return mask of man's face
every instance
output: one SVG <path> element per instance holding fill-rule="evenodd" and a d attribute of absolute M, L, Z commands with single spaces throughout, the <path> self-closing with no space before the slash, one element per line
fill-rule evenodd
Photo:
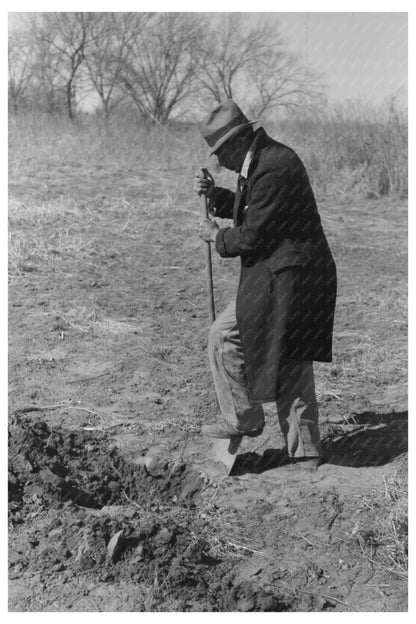
<path fill-rule="evenodd" d="M 244 160 L 245 154 L 240 140 L 236 139 L 227 141 L 215 152 L 215 156 L 217 157 L 219 165 L 238 173 L 240 172 Z"/>

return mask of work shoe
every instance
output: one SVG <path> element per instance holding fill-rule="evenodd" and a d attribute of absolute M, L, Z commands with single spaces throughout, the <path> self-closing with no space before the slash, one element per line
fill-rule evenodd
<path fill-rule="evenodd" d="M 226 439 L 244 436 L 252 437 L 256 437 L 262 434 L 264 425 L 254 429 L 246 430 L 237 429 L 236 427 L 225 421 L 221 421 L 211 425 L 206 425 L 202 427 L 201 431 L 202 435 L 209 437 Z"/>

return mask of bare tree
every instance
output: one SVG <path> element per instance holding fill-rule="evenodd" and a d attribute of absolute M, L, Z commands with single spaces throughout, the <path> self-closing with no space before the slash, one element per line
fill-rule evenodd
<path fill-rule="evenodd" d="M 266 28 L 248 30 L 244 14 L 238 13 L 225 13 L 215 17 L 211 26 L 199 43 L 198 66 L 198 77 L 202 86 L 211 96 L 215 101 L 220 102 L 225 98 L 232 98 L 235 94 L 234 92 L 237 80 L 250 64 L 261 59 L 272 44 L 269 33 Z"/>
<path fill-rule="evenodd" d="M 32 103 L 37 107 L 51 114 L 66 110 L 66 103 L 65 86 L 62 79 L 62 57 L 54 52 L 46 41 L 41 40 L 35 41 L 35 69 L 34 80 L 31 91 L 31 95 Z"/>
<path fill-rule="evenodd" d="M 9 103 L 15 115 L 17 114 L 19 106 L 24 102 L 25 97 L 28 93 L 35 70 L 31 45 L 26 33 L 22 32 L 13 32 L 9 35 L 8 46 L 8 83 Z"/>
<path fill-rule="evenodd" d="M 42 67 L 41 75 L 48 78 L 57 88 L 62 89 L 65 95 L 65 100 L 68 116 L 72 119 L 75 113 L 77 81 L 80 75 L 80 67 L 84 61 L 86 48 L 88 43 L 91 27 L 97 18 L 94 13 L 71 13 L 61 12 L 55 13 L 29 14 L 28 21 L 31 34 L 36 45 Z"/>
<path fill-rule="evenodd" d="M 297 56 L 290 53 L 286 50 L 284 42 L 278 30 L 278 25 L 268 17 L 264 17 L 255 23 L 247 21 L 247 15 L 240 13 L 225 13 L 215 17 L 208 34 L 200 41 L 198 79 L 203 89 L 213 100 L 220 102 L 226 98 L 236 98 L 247 106 L 257 115 L 277 106 L 293 106 L 310 99 L 315 92 L 319 90 L 317 77 L 302 67 Z"/>
<path fill-rule="evenodd" d="M 298 55 L 290 54 L 277 50 L 259 61 L 255 61 L 249 65 L 247 72 L 253 87 L 249 100 L 251 109 L 256 116 L 261 116 L 267 111 L 280 107 L 287 109 L 313 106 L 322 96 L 324 88 L 319 74 L 300 64 Z"/>
<path fill-rule="evenodd" d="M 135 42 L 141 34 L 151 16 L 149 13 L 101 13 L 91 28 L 91 36 L 87 54 L 85 56 L 85 61 L 90 81 L 99 96 L 105 115 L 107 119 L 113 109 L 126 97 L 126 93 L 120 87 L 120 79 L 121 71 L 129 61 L 129 53 Z"/>
<path fill-rule="evenodd" d="M 152 16 L 146 27 L 131 44 L 129 59 L 124 65 L 120 73 L 120 84 L 142 114 L 162 124 L 166 124 L 176 110 L 192 93 L 195 86 L 195 74 L 197 63 L 196 49 L 203 32 L 203 18 L 197 13 L 160 13 Z"/>

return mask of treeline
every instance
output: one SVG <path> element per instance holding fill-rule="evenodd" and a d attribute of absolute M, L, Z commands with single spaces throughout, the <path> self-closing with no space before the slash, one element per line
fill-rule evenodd
<path fill-rule="evenodd" d="M 188 119 L 226 98 L 235 97 L 250 116 L 263 116 L 278 108 L 290 109 L 313 106 L 323 95 L 323 85 L 319 76 L 303 66 L 298 56 L 288 51 L 278 29 L 278 24 L 265 14 L 254 19 L 243 13 L 127 13 L 58 12 L 19 14 L 24 27 L 9 34 L 9 110 L 15 114 L 22 110 L 38 110 L 50 113 L 65 112 L 71 120 L 83 109 L 83 102 L 94 93 L 99 109 L 107 118 L 122 105 L 133 107 L 144 117 L 164 125 L 177 116 Z"/>

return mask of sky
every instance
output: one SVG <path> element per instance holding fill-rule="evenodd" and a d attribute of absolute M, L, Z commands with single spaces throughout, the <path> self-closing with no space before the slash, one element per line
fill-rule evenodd
<path fill-rule="evenodd" d="M 401 89 L 406 89 L 408 68 L 407 57 L 407 13 L 386 13 L 378 12 L 356 13 L 305 12 L 303 13 L 280 13 L 276 15 L 281 25 L 281 32 L 291 46 L 300 53 L 303 61 L 323 73 L 328 89 L 328 94 L 331 98 L 340 100 L 362 98 L 378 101 Z"/>
<path fill-rule="evenodd" d="M 362 99 L 377 102 L 401 90 L 406 98 L 407 80 L 408 17 L 406 12 L 281 12 L 263 11 L 275 22 L 290 49 L 300 54 L 303 61 L 322 74 L 327 87 L 327 96 L 332 100 Z M 9 13 L 9 27 L 14 27 L 18 22 L 15 13 Z M 258 18 L 259 13 L 246 11 L 247 18 L 254 21 Z M 111 10 L 111 7 L 104 6 L 103 10 Z M 112 10 L 124 10 L 122 6 Z M 194 3 L 193 10 L 200 6 Z M 142 10 L 148 9 L 140 3 Z"/>

